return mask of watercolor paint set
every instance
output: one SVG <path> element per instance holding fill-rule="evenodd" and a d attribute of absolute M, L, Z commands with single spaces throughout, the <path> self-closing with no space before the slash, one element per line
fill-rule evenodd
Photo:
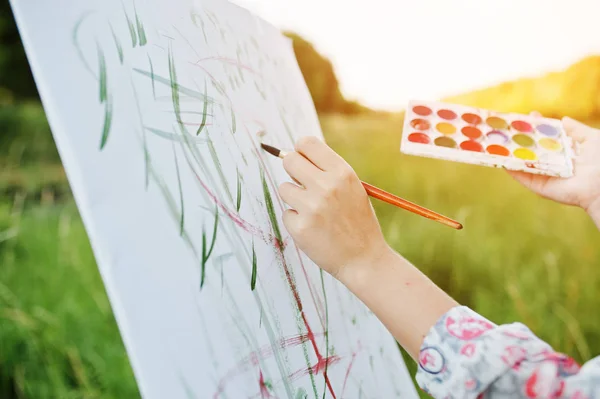
<path fill-rule="evenodd" d="M 560 120 L 512 113 L 502 113 L 472 107 L 436 102 L 410 101 L 406 112 L 401 145 L 401 152 L 406 154 L 493 167 L 497 167 L 550 176 L 569 177 L 573 175 L 573 155 L 571 139 L 567 136 Z"/>

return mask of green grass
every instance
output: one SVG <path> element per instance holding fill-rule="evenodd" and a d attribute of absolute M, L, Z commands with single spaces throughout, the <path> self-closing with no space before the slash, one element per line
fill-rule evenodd
<path fill-rule="evenodd" d="M 385 235 L 393 247 L 416 265 L 459 301 L 498 323 L 522 321 L 557 349 L 584 361 L 600 352 L 600 319 L 592 316 L 600 305 L 597 289 L 600 285 L 600 234 L 582 211 L 546 201 L 526 191 L 501 170 L 405 156 L 399 153 L 401 119 L 360 117 L 351 119 L 333 116 L 321 118 L 327 141 L 355 168 L 362 179 L 425 206 L 464 222 L 465 230 L 457 231 L 399 209 L 374 201 Z M 64 175 L 58 166 L 29 164 L 25 167 L 4 169 L 0 176 L 4 206 L 0 206 L 0 398 L 133 398 L 139 396 L 84 229 L 66 186 Z M 414 362 L 408 362 L 414 375 Z"/>
<path fill-rule="evenodd" d="M 17 207 L 4 204 L 0 209 L 0 398 L 133 398 L 139 396 L 133 377 L 85 232 L 74 205 L 70 203 L 63 206 L 50 206 L 30 208 L 21 213 Z M 1 234 L 11 230 L 11 235 Z"/>

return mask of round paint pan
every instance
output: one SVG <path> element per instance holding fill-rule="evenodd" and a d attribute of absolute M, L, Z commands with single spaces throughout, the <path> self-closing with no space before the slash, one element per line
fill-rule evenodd
<path fill-rule="evenodd" d="M 538 142 L 540 146 L 546 150 L 556 152 L 562 150 L 562 146 L 561 143 L 556 140 L 549 138 L 541 138 Z"/>
<path fill-rule="evenodd" d="M 479 152 L 484 152 L 484 148 L 483 147 L 479 142 L 472 140 L 466 140 L 461 143 L 460 146 L 461 149 L 466 151 Z"/>
<path fill-rule="evenodd" d="M 461 133 L 466 137 L 473 140 L 474 139 L 478 139 L 482 137 L 482 133 L 481 130 L 473 126 L 465 126 L 461 129 Z"/>
<path fill-rule="evenodd" d="M 533 131 L 533 126 L 529 123 L 525 121 L 520 120 L 516 120 L 512 122 L 511 123 L 511 128 L 515 130 L 516 131 L 523 133 L 532 133 Z"/>
<path fill-rule="evenodd" d="M 482 118 L 478 115 L 473 113 L 466 113 L 462 115 L 461 119 L 465 122 L 471 125 L 477 125 L 481 123 L 482 122 Z"/>
<path fill-rule="evenodd" d="M 498 144 L 503 145 L 501 144 L 506 144 L 509 142 L 509 138 L 507 135 L 500 131 L 496 130 L 493 130 L 486 134 L 486 140 L 487 144 Z"/>
<path fill-rule="evenodd" d="M 513 155 L 517 158 L 524 160 L 534 161 L 538 159 L 536 153 L 531 150 L 527 148 L 522 148 L 522 147 L 514 150 Z"/>
<path fill-rule="evenodd" d="M 508 128 L 508 123 L 503 119 L 499 117 L 494 116 L 486 118 L 486 122 L 487 124 L 494 129 L 499 130 L 497 129 L 504 130 Z"/>
<path fill-rule="evenodd" d="M 535 146 L 535 140 L 530 136 L 532 135 L 522 134 L 515 134 L 512 138 L 513 141 L 517 144 L 522 147 L 530 148 Z"/>
<path fill-rule="evenodd" d="M 449 148 L 455 148 L 457 147 L 457 143 L 452 138 L 445 136 L 440 136 L 442 137 L 437 137 L 434 141 L 435 145 L 437 146 Z"/>
<path fill-rule="evenodd" d="M 541 124 L 536 127 L 536 130 L 543 135 L 550 137 L 555 137 L 559 135 L 559 132 L 557 128 L 551 125 L 547 124 Z"/>
<path fill-rule="evenodd" d="M 505 147 L 500 145 L 494 144 L 487 146 L 486 150 L 487 152 L 488 153 L 492 155 L 496 155 L 508 157 L 510 155 L 510 151 Z"/>
<path fill-rule="evenodd" d="M 436 125 L 436 130 L 440 133 L 446 135 L 452 135 L 456 132 L 456 128 L 453 124 L 445 122 L 441 122 Z"/>
<path fill-rule="evenodd" d="M 408 137 L 408 141 L 415 143 L 424 144 L 430 144 L 431 141 L 428 135 L 425 134 L 420 132 L 413 132 L 415 133 L 411 133 Z"/>
<path fill-rule="evenodd" d="M 442 109 L 438 111 L 437 114 L 441 119 L 448 120 L 453 120 L 457 118 L 457 114 L 453 111 L 446 109 Z"/>
<path fill-rule="evenodd" d="M 419 105 L 412 108 L 413 113 L 420 116 L 427 116 L 431 115 L 433 111 L 428 107 L 420 105 Z"/>
<path fill-rule="evenodd" d="M 411 127 L 417 130 L 424 131 L 429 130 L 431 126 L 429 122 L 425 119 L 417 118 L 418 119 L 413 119 L 410 123 Z"/>

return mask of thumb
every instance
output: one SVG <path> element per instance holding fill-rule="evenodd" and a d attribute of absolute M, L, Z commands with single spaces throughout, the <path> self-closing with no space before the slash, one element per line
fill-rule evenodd
<path fill-rule="evenodd" d="M 520 171 L 516 171 L 507 169 L 508 174 L 521 184 L 529 188 L 532 184 L 533 179 L 537 176 L 532 174 Z"/>
<path fill-rule="evenodd" d="M 585 141 L 590 138 L 594 130 L 590 127 L 578 121 L 568 117 L 564 117 L 562 121 L 565 130 L 568 136 L 569 136 L 574 140 L 581 143 Z"/>

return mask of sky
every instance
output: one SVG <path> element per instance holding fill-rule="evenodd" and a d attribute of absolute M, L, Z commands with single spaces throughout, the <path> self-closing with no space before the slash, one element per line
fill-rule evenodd
<path fill-rule="evenodd" d="M 378 109 L 395 110 L 403 109 L 410 99 L 434 100 L 526 76 L 537 76 L 544 73 L 562 69 L 588 55 L 600 53 L 600 0 L 310 0 L 233 0 L 280 28 L 295 31 L 315 45 L 318 51 L 332 60 L 344 96 Z"/>

